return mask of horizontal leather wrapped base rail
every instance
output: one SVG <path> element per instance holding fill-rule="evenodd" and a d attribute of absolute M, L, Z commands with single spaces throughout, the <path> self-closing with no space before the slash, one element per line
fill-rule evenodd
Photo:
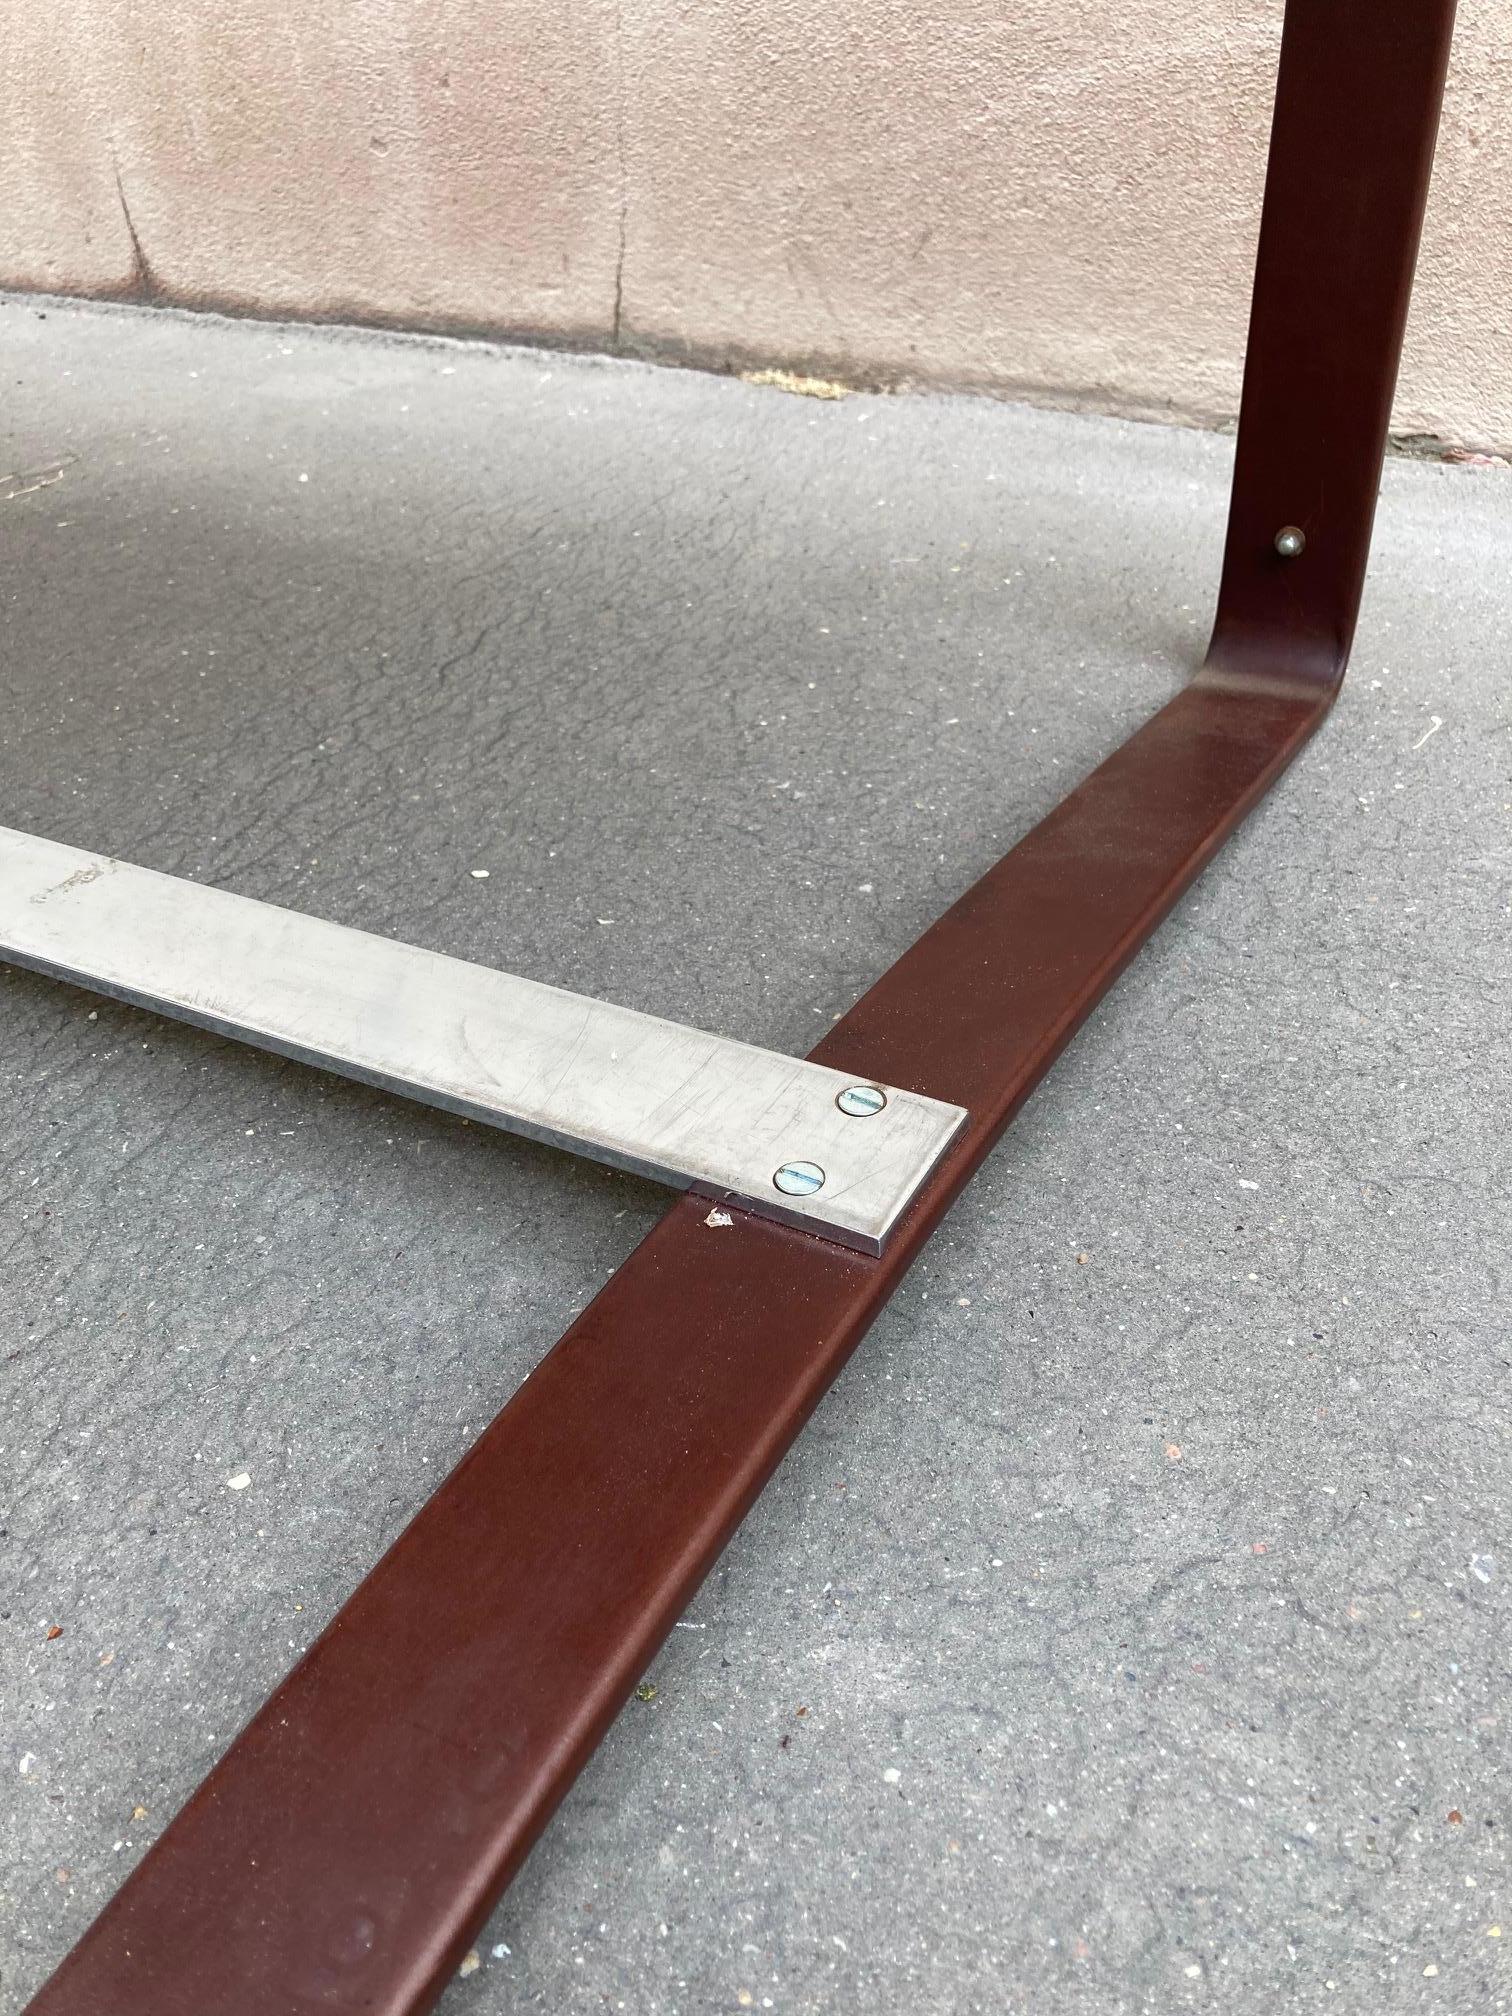
<path fill-rule="evenodd" d="M 906 1063 L 913 1082 L 971 1115 L 878 1260 L 741 1212 L 715 1229 L 699 1201 L 682 1199 L 576 1321 L 261 1710 L 32 2006 L 36 2016 L 298 2016 L 332 2010 L 403 2016 L 439 1993 L 493 1903 L 730 1535 L 968 1177 L 1124 964 L 1326 714 L 1328 692 L 1238 693 L 1199 680 L 1180 694 L 960 900 L 828 1035 L 813 1057 L 841 1071 Z"/>

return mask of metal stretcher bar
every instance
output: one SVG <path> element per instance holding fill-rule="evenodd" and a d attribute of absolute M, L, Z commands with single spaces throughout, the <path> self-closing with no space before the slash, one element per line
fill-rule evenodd
<path fill-rule="evenodd" d="M 960 1108 L 486 968 L 0 827 L 0 957 L 336 1072 L 686 1188 L 695 1187 L 876 1254 L 912 1196 L 966 1116 Z"/>
<path fill-rule="evenodd" d="M 906 1082 L 970 1113 L 879 1259 L 746 1215 L 715 1231 L 690 1199 L 679 1202 L 570 1329 L 243 1732 L 33 2004 L 32 2016 L 413 2016 L 431 2005 L 568 1786 L 790 1443 L 980 1160 L 1121 969 L 1325 717 L 1342 674 L 1359 596 L 1449 41 L 1453 0 L 1289 0 L 1223 584 L 1208 666 L 933 926 L 825 1039 L 813 1061 Z"/>

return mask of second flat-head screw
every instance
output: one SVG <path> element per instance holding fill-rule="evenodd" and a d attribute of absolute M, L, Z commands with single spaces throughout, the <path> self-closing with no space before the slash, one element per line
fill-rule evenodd
<path fill-rule="evenodd" d="M 879 1087 L 862 1084 L 846 1088 L 837 1095 L 836 1104 L 842 1112 L 852 1117 L 869 1117 L 883 1110 L 887 1103 L 886 1095 Z"/>
<path fill-rule="evenodd" d="M 1275 550 L 1281 557 L 1289 559 L 1298 557 L 1303 551 L 1306 544 L 1306 536 L 1302 529 L 1294 525 L 1285 525 L 1277 532 L 1273 541 Z"/>
<path fill-rule="evenodd" d="M 825 1171 L 818 1165 L 809 1161 L 793 1161 L 782 1164 L 774 1173 L 773 1181 L 776 1188 L 784 1194 L 802 1197 L 813 1195 L 822 1188 L 825 1180 Z"/>

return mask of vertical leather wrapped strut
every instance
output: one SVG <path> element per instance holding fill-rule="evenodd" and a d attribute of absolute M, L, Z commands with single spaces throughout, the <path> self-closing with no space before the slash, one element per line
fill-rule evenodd
<path fill-rule="evenodd" d="M 1232 503 L 1210 668 L 1337 688 L 1348 657 L 1365 576 L 1380 473 L 1436 135 L 1454 17 L 1454 0 L 1289 0 L 1286 12 L 1246 361 Z M 1306 544 L 1293 560 L 1276 551 L 1276 538 L 1286 527 L 1300 531 Z"/>
<path fill-rule="evenodd" d="M 568 1786 L 782 1455 L 969 1176 L 1123 966 L 1314 731 L 1336 692 L 1355 623 L 1451 30 L 1452 0 L 1291 0 L 1287 9 L 1225 566 L 1213 644 L 1204 670 L 948 911 L 823 1040 L 815 1061 L 965 1106 L 970 1117 L 879 1259 L 747 1215 L 713 1236 L 696 1201 L 679 1201 L 571 1328 L 255 1717 L 33 2003 L 33 2016 L 295 2016 L 340 2010 L 409 2016 L 431 2004 Z"/>

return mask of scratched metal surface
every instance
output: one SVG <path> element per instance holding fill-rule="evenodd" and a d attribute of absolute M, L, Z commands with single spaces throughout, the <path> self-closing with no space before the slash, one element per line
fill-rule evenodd
<path fill-rule="evenodd" d="M 965 1109 L 890 1086 L 858 1086 L 850 1076 L 798 1059 L 281 907 L 0 825 L 0 959 L 402 1095 L 685 1189 L 693 1187 L 876 1254 L 964 1119 Z M 811 1195 L 783 1193 L 776 1175 L 804 1165 L 819 1178 Z M 876 1091 L 878 1110 L 852 1114 L 840 1102 L 856 1091 Z"/>
<path fill-rule="evenodd" d="M 1512 760 L 1504 671 L 1512 473 L 1392 464 L 1356 662 L 1335 719 L 1103 1007 L 968 1194 L 786 1464 L 518 1881 L 448 2010 L 1125 2011 L 1507 2007 L 1505 1699 L 1512 1544 L 1506 1336 Z M 15 303 L 0 311 L 6 399 L 0 820 L 797 1053 L 938 910 L 1183 678 L 1206 641 L 1229 453 L 1222 439 L 959 401 L 808 400 L 631 366 Z M 654 1187 L 43 981 L 0 973 L 0 2012 L 13 2014 L 318 1624 L 661 1207 Z"/>

